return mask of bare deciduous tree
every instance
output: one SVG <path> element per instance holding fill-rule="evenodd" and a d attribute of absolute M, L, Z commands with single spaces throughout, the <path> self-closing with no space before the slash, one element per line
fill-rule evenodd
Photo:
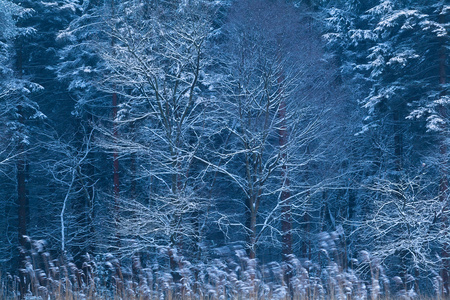
<path fill-rule="evenodd" d="M 195 3 L 174 3 L 158 4 L 152 12 L 133 2 L 126 2 L 116 6 L 116 14 L 122 17 L 110 20 L 106 31 L 115 41 L 111 51 L 100 51 L 110 74 L 103 86 L 104 90 L 116 93 L 121 97 L 121 103 L 115 121 L 121 136 L 99 128 L 105 138 L 99 142 L 102 146 L 123 156 L 134 154 L 136 163 L 139 167 L 135 176 L 148 183 L 147 189 L 138 200 L 123 195 L 119 231 L 125 242 L 121 250 L 129 254 L 146 247 L 163 246 L 187 249 L 193 245 L 184 245 L 184 241 L 192 242 L 198 234 L 196 227 L 198 215 L 205 206 L 198 191 L 203 186 L 202 171 L 197 157 L 204 141 L 211 101 L 205 92 L 209 85 L 205 70 L 211 62 L 204 49 L 214 32 L 212 18 L 217 4 L 212 1 L 200 1 Z"/>

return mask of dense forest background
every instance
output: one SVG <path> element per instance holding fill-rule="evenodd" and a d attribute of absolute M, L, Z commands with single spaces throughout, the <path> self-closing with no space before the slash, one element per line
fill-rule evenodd
<path fill-rule="evenodd" d="M 449 137 L 449 50 L 450 6 L 445 0 L 289 0 L 52 0 L 0 0 L 0 261 L 2 296 L 55 295 L 52 279 L 67 293 L 83 293 L 83 287 L 96 286 L 95 293 L 121 293 L 124 299 L 153 292 L 162 297 L 213 297 L 318 298 L 333 294 L 357 298 L 397 295 L 410 299 L 420 294 L 448 297 L 450 284 Z"/>

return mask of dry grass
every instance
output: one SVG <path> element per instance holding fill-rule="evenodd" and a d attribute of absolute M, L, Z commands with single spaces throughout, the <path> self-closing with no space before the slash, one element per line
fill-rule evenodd
<path fill-rule="evenodd" d="M 349 268 L 344 269 L 340 264 L 336 263 L 337 259 L 329 259 L 326 264 L 319 265 L 309 261 L 301 261 L 293 255 L 287 263 L 278 263 L 260 264 L 255 260 L 249 260 L 243 251 L 237 251 L 234 259 L 216 259 L 205 263 L 199 262 L 192 264 L 181 257 L 177 257 L 178 266 L 176 273 L 161 266 L 153 266 L 149 268 L 142 268 L 139 257 L 134 257 L 127 266 L 121 265 L 118 260 L 111 255 L 106 256 L 103 260 L 93 258 L 87 255 L 80 267 L 67 260 L 55 260 L 41 247 L 34 245 L 28 253 L 20 276 L 0 273 L 0 299 L 53 299 L 57 300 L 94 299 L 127 299 L 131 300 L 172 299 L 206 300 L 213 299 L 290 299 L 295 300 L 328 299 L 334 300 L 361 299 L 379 300 L 396 299 L 444 299 L 439 291 L 441 287 L 436 287 L 433 296 L 418 296 L 412 283 L 397 282 L 401 278 L 389 279 L 383 272 L 383 268 L 372 261 L 367 261 L 370 272 L 365 277 L 353 269 Z M 21 290 L 25 297 L 20 298 Z"/>

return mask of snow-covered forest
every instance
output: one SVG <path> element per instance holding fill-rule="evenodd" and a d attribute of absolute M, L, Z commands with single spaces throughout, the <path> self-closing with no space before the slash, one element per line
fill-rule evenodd
<path fill-rule="evenodd" d="M 397 299 L 450 299 L 450 85 L 450 4 L 443 0 L 0 0 L 0 299 Z"/>

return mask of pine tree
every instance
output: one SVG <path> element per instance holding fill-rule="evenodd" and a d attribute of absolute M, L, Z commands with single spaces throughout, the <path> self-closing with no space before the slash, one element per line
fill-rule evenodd
<path fill-rule="evenodd" d="M 444 119 L 439 117 L 439 100 L 442 94 L 442 86 L 436 78 L 442 78 L 442 61 L 447 60 L 440 55 L 443 44 L 448 43 L 446 24 L 442 19 L 446 8 L 443 1 L 436 3 L 412 1 L 388 1 L 371 2 L 369 7 L 346 6 L 338 3 L 342 9 L 329 9 L 329 23 L 335 29 L 325 36 L 341 50 L 336 54 L 341 60 L 343 78 L 350 79 L 361 87 L 359 95 L 361 105 L 366 111 L 364 131 L 367 136 L 379 136 L 384 138 L 384 142 L 373 143 L 372 149 L 378 149 L 378 162 L 372 166 L 372 183 L 367 179 L 368 186 L 379 186 L 382 181 L 388 186 L 402 186 L 423 171 L 423 166 L 427 167 L 427 175 L 431 178 L 438 171 L 428 153 L 435 151 L 433 157 L 438 157 L 439 150 L 432 145 L 440 136 L 426 133 L 425 124 L 430 131 L 443 128 Z M 428 264 L 434 254 L 428 253 L 426 241 L 422 244 L 425 248 L 412 249 L 408 241 L 394 253 L 385 252 L 383 255 L 402 257 L 404 266 L 411 271 L 418 264 Z M 396 201 L 417 205 L 416 210 L 425 209 L 431 205 L 425 201 L 410 203 L 411 199 L 402 192 L 396 194 L 394 187 L 391 192 L 397 195 Z M 375 205 L 375 212 L 379 204 L 389 202 L 384 189 L 379 189 L 380 194 L 367 196 L 369 206 Z M 414 239 L 419 245 L 422 234 L 405 235 L 396 237 L 382 234 L 380 242 Z M 438 211 L 431 212 L 415 220 L 412 214 L 410 222 L 431 223 Z M 410 253 L 414 256 L 425 255 L 423 261 L 412 261 Z M 436 186 L 429 184 L 425 193 L 429 196 Z M 433 207 L 438 210 L 442 206 L 435 202 Z M 399 222 L 397 229 L 407 224 Z M 380 220 L 381 216 L 375 216 L 369 211 L 374 218 Z M 392 219 L 385 224 L 394 224 Z M 350 16 L 345 20 L 341 15 Z M 437 198 L 431 196 L 434 202 Z M 391 210 L 393 218 L 395 213 Z"/>
<path fill-rule="evenodd" d="M 24 165 L 23 157 L 24 155 L 23 145 L 27 142 L 28 138 L 26 134 L 22 129 L 23 125 L 20 106 L 28 106 L 30 103 L 25 96 L 38 87 L 23 79 L 21 73 L 12 62 L 15 54 L 15 48 L 14 39 L 21 35 L 26 35 L 32 30 L 18 27 L 16 23 L 17 18 L 25 17 L 31 12 L 9 1 L 0 1 L 0 8 L 0 87 L 2 91 L 0 95 L 0 104 L 3 112 L 0 116 L 2 120 L 2 158 L 1 169 L 5 179 L 13 177 L 15 171 L 17 176 L 14 182 L 17 187 L 17 204 L 18 210 L 15 215 L 17 216 L 17 231 L 18 241 L 22 241 L 27 229 L 27 207 L 25 191 L 22 190 L 24 185 L 23 171 Z M 2 201 L 5 206 L 2 210 L 5 214 L 2 218 L 7 224 L 2 224 L 2 228 L 6 228 L 11 219 L 12 205 L 7 202 L 12 200 L 8 196 L 7 201 Z M 13 259 L 14 248 L 9 245 L 2 249 L 3 254 L 1 258 L 3 262 L 8 261 L 11 263 Z M 11 185 L 7 185 L 2 188 L 8 192 L 13 194 Z M 1 245 L 8 245 L 7 241 L 3 241 Z M 11 232 L 7 231 L 7 236 L 11 236 Z M 17 168 L 13 167 L 15 163 Z"/>

